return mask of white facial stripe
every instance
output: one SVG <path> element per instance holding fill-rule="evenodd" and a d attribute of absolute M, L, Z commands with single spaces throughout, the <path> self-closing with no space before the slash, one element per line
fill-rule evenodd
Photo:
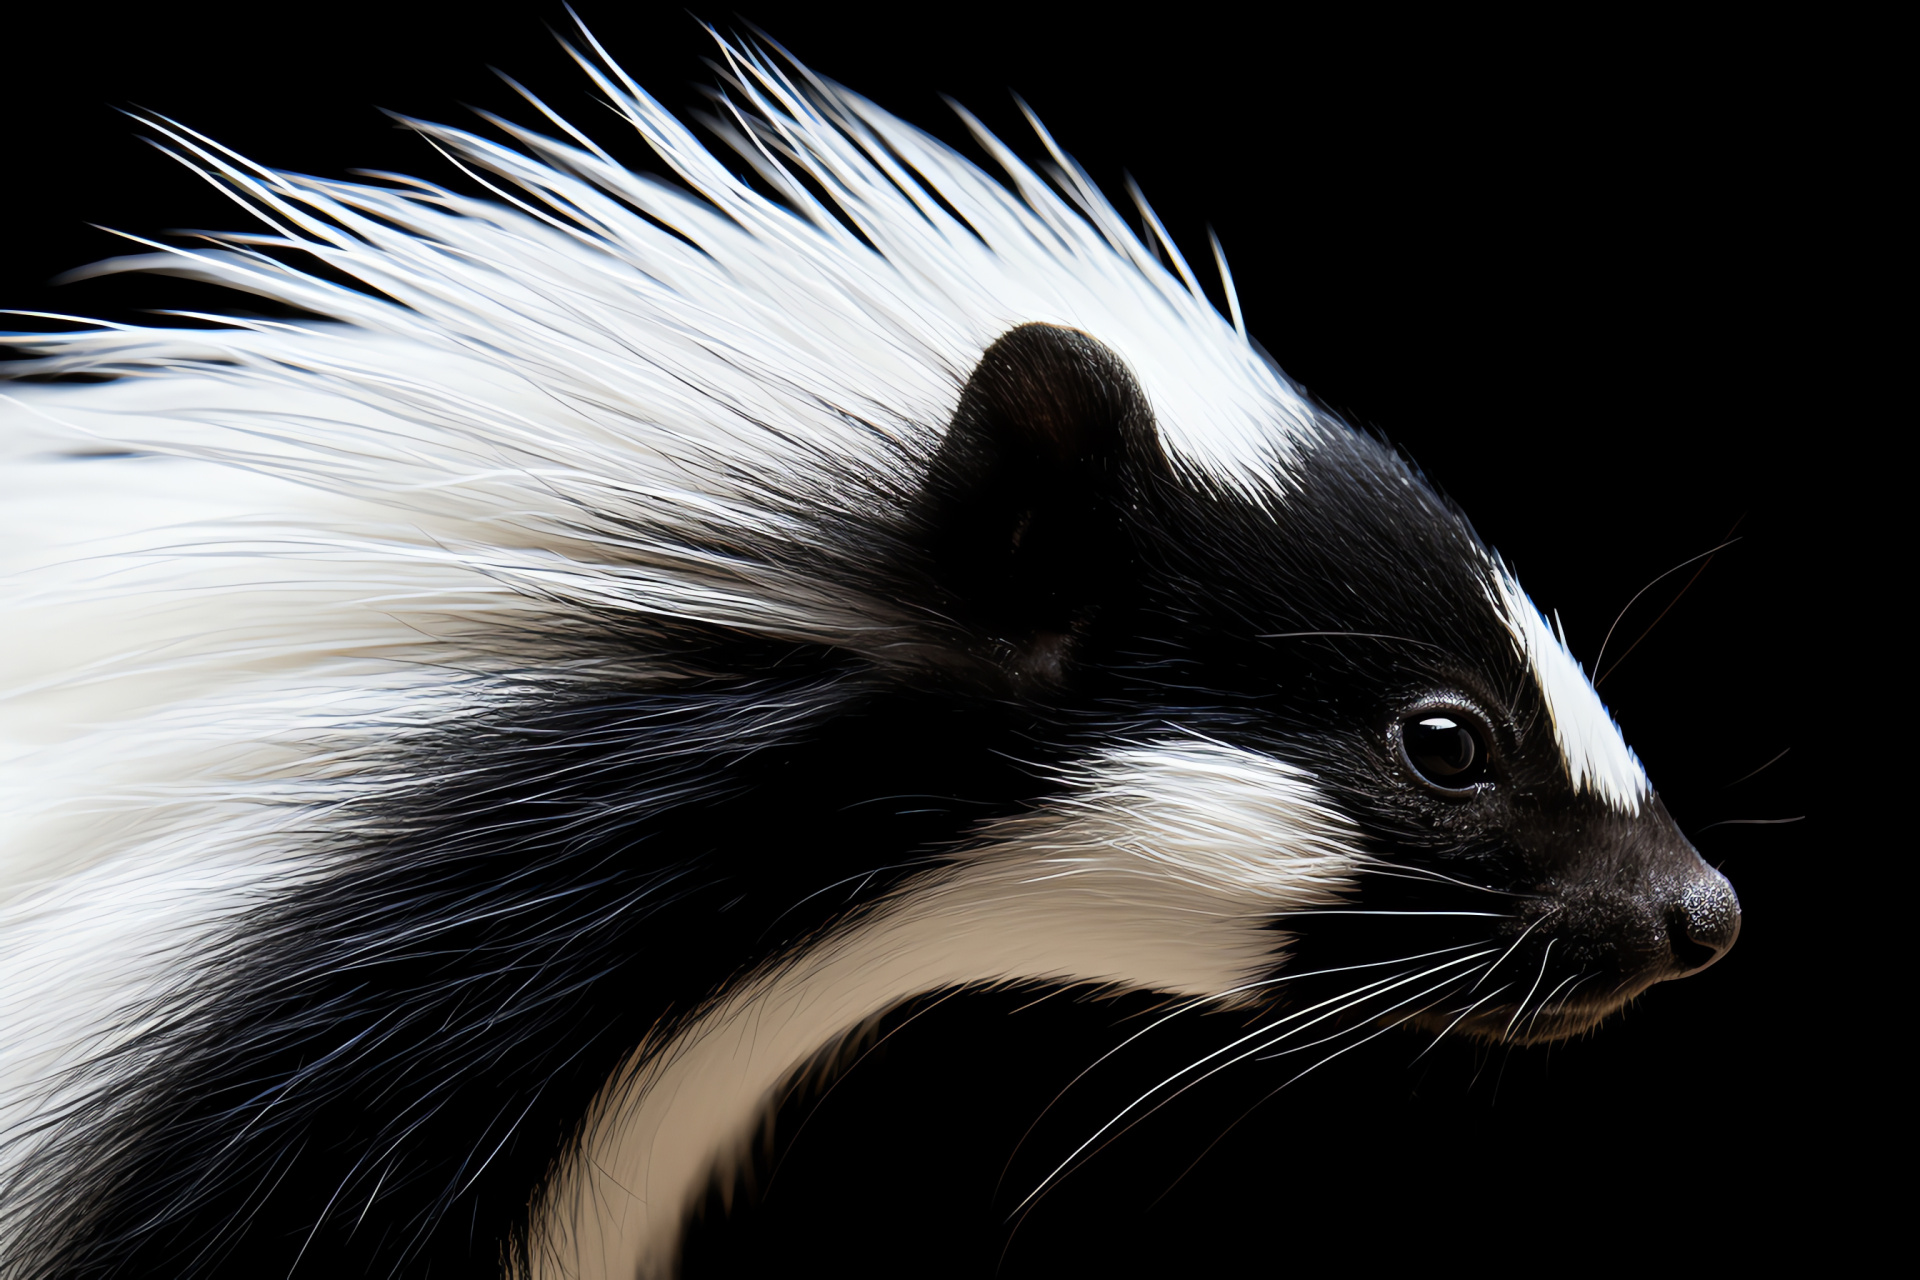
<path fill-rule="evenodd" d="M 1489 593 L 1540 688 L 1569 777 L 1576 789 L 1598 795 L 1615 808 L 1629 813 L 1639 810 L 1651 789 L 1641 765 L 1627 745 L 1585 673 L 1521 588 L 1503 569 L 1494 569 Z"/>

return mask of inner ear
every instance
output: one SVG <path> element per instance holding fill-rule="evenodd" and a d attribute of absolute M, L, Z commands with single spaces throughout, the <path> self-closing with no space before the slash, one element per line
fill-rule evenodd
<path fill-rule="evenodd" d="M 1127 527 L 1153 474 L 1168 470 L 1147 400 L 1125 365 L 1109 348 L 1079 330 L 1031 323 L 1012 329 L 987 348 L 962 391 L 953 420 L 928 473 L 919 511 L 925 543 L 946 610 L 978 637 L 984 655 L 1017 679 L 1055 682 L 1067 674 L 1078 638 L 1133 575 L 1133 541 Z"/>

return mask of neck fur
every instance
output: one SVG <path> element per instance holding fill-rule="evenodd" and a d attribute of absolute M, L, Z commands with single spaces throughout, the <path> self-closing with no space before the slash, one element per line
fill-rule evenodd
<path fill-rule="evenodd" d="M 1350 826 L 1316 796 L 1305 774 L 1269 758 L 1200 740 L 1181 740 L 1112 752 L 1084 772 L 1075 787 L 1042 811 L 993 825 L 973 852 L 921 876 L 836 933 L 747 979 L 668 1043 L 645 1046 L 595 1106 L 581 1151 L 556 1177 L 535 1223 L 535 1272 L 540 1280 L 623 1280 L 672 1274 L 685 1218 L 716 1175 L 730 1176 L 791 1077 L 877 1018 L 912 998 L 952 988 L 1009 984 L 1100 985 L 1119 990 L 1150 990 L 1230 1003 L 1277 969 L 1285 937 L 1270 926 L 1275 915 L 1332 900 L 1350 885 L 1356 855 Z"/>

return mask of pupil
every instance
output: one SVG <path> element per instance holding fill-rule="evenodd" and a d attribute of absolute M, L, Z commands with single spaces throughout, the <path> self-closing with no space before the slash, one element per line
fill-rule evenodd
<path fill-rule="evenodd" d="M 1454 778 L 1472 768 L 1478 755 L 1477 743 L 1472 732 L 1453 718 L 1433 715 L 1407 727 L 1405 733 L 1408 757 L 1421 773 L 1432 779 Z"/>

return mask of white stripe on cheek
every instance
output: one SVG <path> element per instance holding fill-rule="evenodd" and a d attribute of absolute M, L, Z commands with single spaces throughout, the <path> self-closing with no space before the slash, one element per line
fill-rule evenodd
<path fill-rule="evenodd" d="M 1209 900 L 1220 913 L 1270 915 L 1301 906 L 1323 904 L 1351 887 L 1359 837 L 1350 820 L 1321 796 L 1309 773 L 1271 757 L 1195 737 L 1166 740 L 1108 751 L 1086 772 L 1084 784 L 1036 815 L 1001 823 L 987 834 L 995 843 L 1018 849 L 1034 871 L 1062 876 L 1093 875 L 1119 883 L 1132 881 Z"/>

